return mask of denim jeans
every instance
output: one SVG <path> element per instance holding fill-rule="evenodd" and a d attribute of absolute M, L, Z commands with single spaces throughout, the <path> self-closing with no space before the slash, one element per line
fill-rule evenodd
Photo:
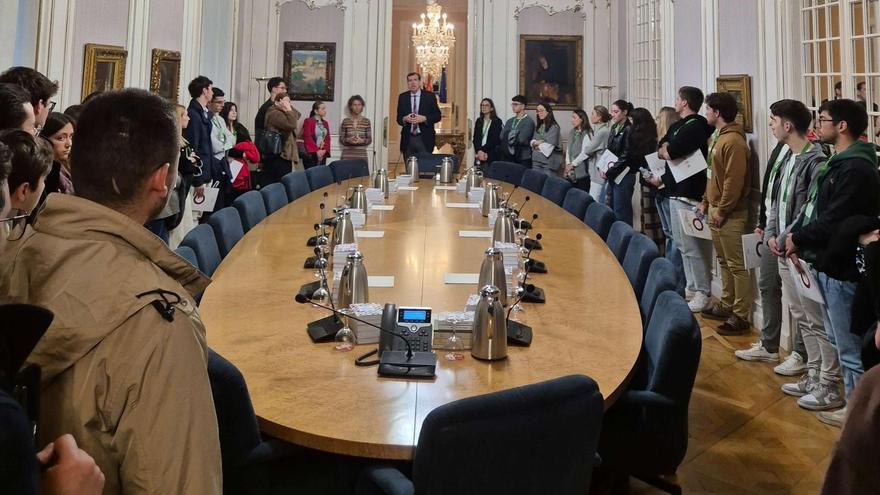
<path fill-rule="evenodd" d="M 673 237 L 681 252 L 685 276 L 687 283 L 687 290 L 694 293 L 701 292 L 707 296 L 711 295 L 711 273 L 712 241 L 688 236 L 682 227 L 679 214 L 679 210 L 692 210 L 693 206 L 677 199 L 671 198 L 669 203 Z"/>
<path fill-rule="evenodd" d="M 617 219 L 626 223 L 631 226 L 633 225 L 633 216 L 632 199 L 634 192 L 636 180 L 636 174 L 625 172 L 620 172 L 627 174 L 618 185 L 614 180 L 607 181 L 607 193 L 610 197 L 611 207 Z"/>
<path fill-rule="evenodd" d="M 657 195 L 655 201 L 663 232 L 665 236 L 665 258 L 672 263 L 676 273 L 677 285 L 679 291 L 683 292 L 686 284 L 682 256 L 680 251 L 674 238 L 670 214 L 670 198 L 666 196 Z"/>
<path fill-rule="evenodd" d="M 861 356 L 861 338 L 851 332 L 851 313 L 856 284 L 852 282 L 837 280 L 821 272 L 815 273 L 820 289 L 825 300 L 824 313 L 825 330 L 829 340 L 837 349 L 839 360 L 843 375 L 846 398 L 849 396 L 864 372 Z"/>

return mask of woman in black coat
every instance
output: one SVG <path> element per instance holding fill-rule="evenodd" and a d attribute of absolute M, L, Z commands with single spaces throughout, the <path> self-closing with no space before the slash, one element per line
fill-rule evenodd
<path fill-rule="evenodd" d="M 500 137 L 503 125 L 501 120 L 497 116 L 494 102 L 490 99 L 486 98 L 481 101 L 480 108 L 481 118 L 475 123 L 473 135 L 473 144 L 476 156 L 475 161 L 475 165 L 486 174 L 489 164 L 498 159 L 497 154 L 497 148 L 500 142 Z"/>

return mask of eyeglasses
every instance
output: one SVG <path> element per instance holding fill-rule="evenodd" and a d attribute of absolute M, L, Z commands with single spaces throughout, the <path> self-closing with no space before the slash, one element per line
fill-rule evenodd
<path fill-rule="evenodd" d="M 818 118 L 817 120 L 819 123 L 828 122 L 836 123 L 840 121 L 830 118 Z"/>
<path fill-rule="evenodd" d="M 57 103 L 54 101 L 49 101 L 48 104 L 48 111 L 51 113 L 54 109 L 55 108 Z"/>
<path fill-rule="evenodd" d="M 14 210 L 15 214 L 11 217 L 0 219 L 0 225 L 3 225 L 7 240 L 12 241 L 16 241 L 20 239 L 25 231 L 29 217 L 29 213 L 23 210 Z"/>

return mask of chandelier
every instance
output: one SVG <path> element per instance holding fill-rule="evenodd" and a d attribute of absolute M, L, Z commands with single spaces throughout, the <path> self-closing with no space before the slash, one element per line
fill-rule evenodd
<path fill-rule="evenodd" d="M 437 78 L 441 76 L 442 70 L 449 62 L 449 53 L 455 42 L 454 28 L 453 24 L 447 22 L 447 13 L 441 13 L 442 7 L 430 0 L 427 6 L 427 12 L 420 15 L 421 23 L 413 23 L 413 30 L 412 41 L 416 51 L 415 56 L 417 62 L 425 76 Z"/>

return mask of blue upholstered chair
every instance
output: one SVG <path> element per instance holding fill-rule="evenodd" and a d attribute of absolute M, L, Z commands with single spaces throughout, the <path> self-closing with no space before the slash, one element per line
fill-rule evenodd
<path fill-rule="evenodd" d="M 199 268 L 198 260 L 196 254 L 193 249 L 187 246 L 179 246 L 174 252 L 186 260 L 191 264 L 197 269 Z"/>
<path fill-rule="evenodd" d="M 211 226 L 207 224 L 202 224 L 197 226 L 187 234 L 181 242 L 181 246 L 188 247 L 194 251 L 198 262 L 198 266 L 202 272 L 211 277 L 222 260 L 219 249 L 218 244 Z"/>
<path fill-rule="evenodd" d="M 365 177 L 370 175 L 368 162 L 364 159 L 352 159 L 348 160 L 338 160 L 329 164 L 335 181 L 339 182 L 352 178 Z"/>
<path fill-rule="evenodd" d="M 460 495 L 505 493 L 523 495 L 552 494 L 556 495 L 583 494 L 588 493 L 592 472 L 597 431 L 600 427 L 603 400 L 594 380 L 584 376 L 566 376 L 548 381 L 457 401 L 439 407 L 428 414 L 422 426 L 412 466 L 412 482 L 394 468 L 384 467 L 368 468 L 363 474 L 357 494 L 453 494 Z"/>
<path fill-rule="evenodd" d="M 294 171 L 283 176 L 281 182 L 284 186 L 286 190 L 288 201 L 292 202 L 301 197 L 310 193 L 311 191 L 307 177 L 304 171 Z"/>
<path fill-rule="evenodd" d="M 651 264 L 645 287 L 639 302 L 644 327 L 646 328 L 649 322 L 657 300 L 660 294 L 666 291 L 673 291 L 683 296 L 677 285 L 677 278 L 674 265 L 668 260 L 662 257 L 654 260 Z"/>
<path fill-rule="evenodd" d="M 606 240 L 612 225 L 615 220 L 615 216 L 612 210 L 603 204 L 594 201 L 588 207 L 583 221 L 598 235 L 604 240 Z"/>
<path fill-rule="evenodd" d="M 630 241 L 635 233 L 634 229 L 623 221 L 615 221 L 612 225 L 607 238 L 606 243 L 619 262 L 622 263 L 625 257 Z"/>
<path fill-rule="evenodd" d="M 239 212 L 244 232 L 246 233 L 254 227 L 267 216 L 265 204 L 259 191 L 254 190 L 246 192 L 234 200 L 233 205 Z"/>
<path fill-rule="evenodd" d="M 566 194 L 561 207 L 573 215 L 578 219 L 583 219 L 584 216 L 589 203 L 593 201 L 588 193 L 578 188 L 570 188 Z"/>
<path fill-rule="evenodd" d="M 333 174 L 329 166 L 323 165 L 316 165 L 305 170 L 310 188 L 311 192 L 334 183 L 334 179 Z"/>
<path fill-rule="evenodd" d="M 640 299 L 644 289 L 650 268 L 652 262 L 659 257 L 659 250 L 654 242 L 643 234 L 637 233 L 632 238 L 627 249 L 627 253 L 622 262 L 622 266 L 635 292 L 637 299 Z"/>
<path fill-rule="evenodd" d="M 670 493 L 681 494 L 681 488 L 658 477 L 674 474 L 686 454 L 688 439 L 688 407 L 701 356 L 701 335 L 699 327 L 683 298 L 674 292 L 667 291 L 660 294 L 645 334 L 643 351 L 630 386 L 607 412 L 603 424 L 599 450 L 603 471 L 632 475 Z"/>
<path fill-rule="evenodd" d="M 567 192 L 572 188 L 572 184 L 568 181 L 559 177 L 548 177 L 544 184 L 540 194 L 545 198 L 555 203 L 560 206 L 562 206 Z"/>
<path fill-rule="evenodd" d="M 521 180 L 521 186 L 537 194 L 541 194 L 544 184 L 548 177 L 548 176 L 533 169 L 526 169 Z"/>
<path fill-rule="evenodd" d="M 517 163 L 501 161 L 494 161 L 489 167 L 486 176 L 489 178 L 504 181 L 516 185 L 521 185 L 522 176 L 527 169 L 524 166 Z"/>
<path fill-rule="evenodd" d="M 288 197 L 284 185 L 281 183 L 272 183 L 260 189 L 260 193 L 263 199 L 265 206 L 267 215 L 270 215 L 288 204 Z"/>
<path fill-rule="evenodd" d="M 439 170 L 443 158 L 448 157 L 453 158 L 453 170 L 457 173 L 459 165 L 456 155 L 437 154 L 429 153 L 421 153 L 417 155 L 420 176 L 424 177 L 427 176 L 433 177 Z"/>
<path fill-rule="evenodd" d="M 212 227 L 218 246 L 221 257 L 225 258 L 239 240 L 243 237 L 244 233 L 239 214 L 235 208 L 231 207 L 225 207 L 218 211 L 213 213 L 208 220 L 208 224 Z"/>

